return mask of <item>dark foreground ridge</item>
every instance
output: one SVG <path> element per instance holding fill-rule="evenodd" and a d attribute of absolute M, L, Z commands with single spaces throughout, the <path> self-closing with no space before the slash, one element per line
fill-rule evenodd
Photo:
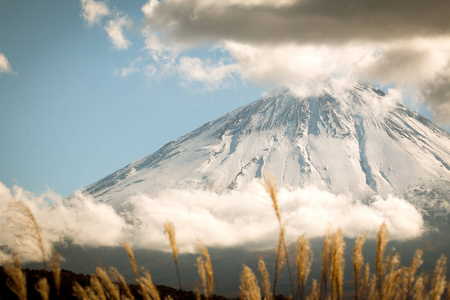
<path fill-rule="evenodd" d="M 75 273 L 68 270 L 61 270 L 61 280 L 60 295 L 58 296 L 51 271 L 43 270 L 34 270 L 26 268 L 28 269 L 23 269 L 26 275 L 27 289 L 27 299 L 42 299 L 35 287 L 39 279 L 46 278 L 50 287 L 50 292 L 49 299 L 79 299 L 74 296 L 73 286 L 76 281 L 83 287 L 90 285 L 90 275 Z M 181 299 L 196 299 L 194 292 L 177 289 L 163 285 L 156 285 L 162 300 L 169 296 L 174 300 Z M 9 289 L 7 282 L 10 280 L 4 271 L 4 267 L 0 265 L 0 300 L 4 300 L 17 299 L 17 296 Z M 135 284 L 130 284 L 129 288 L 136 300 L 144 299 L 143 298 L 139 291 L 139 287 Z M 213 295 L 213 299 L 218 300 L 226 300 L 231 298 Z M 276 299 L 286 299 L 281 296 Z"/>

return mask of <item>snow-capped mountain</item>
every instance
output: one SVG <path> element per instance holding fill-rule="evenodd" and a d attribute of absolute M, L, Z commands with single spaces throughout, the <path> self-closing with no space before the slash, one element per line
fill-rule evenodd
<path fill-rule="evenodd" d="M 223 116 L 167 144 L 157 151 L 117 171 L 87 187 L 84 191 L 90 194 L 98 201 L 118 206 L 129 196 L 139 193 L 154 194 L 163 189 L 206 189 L 221 193 L 231 189 L 240 189 L 253 180 L 269 172 L 273 175 L 279 186 L 294 187 L 313 185 L 337 194 L 352 194 L 363 200 L 375 194 L 385 195 L 394 194 L 408 199 L 422 208 L 448 205 L 445 195 L 450 195 L 450 135 L 422 116 L 401 104 L 395 102 L 382 91 L 369 84 L 356 84 L 343 89 L 336 89 L 325 84 L 317 96 L 299 97 L 289 89 L 278 89 L 256 101 Z"/>

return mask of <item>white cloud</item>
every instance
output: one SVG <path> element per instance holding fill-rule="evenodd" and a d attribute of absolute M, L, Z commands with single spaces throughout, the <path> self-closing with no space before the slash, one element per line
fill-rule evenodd
<path fill-rule="evenodd" d="M 136 60 L 132 61 L 130 65 L 127 67 L 126 67 L 119 69 L 114 70 L 113 74 L 115 75 L 113 76 L 127 77 L 135 73 L 140 72 L 140 69 L 138 65 L 144 60 L 140 57 L 139 56 Z"/>
<path fill-rule="evenodd" d="M 12 71 L 12 69 L 7 59 L 4 54 L 0 52 L 0 74 L 5 73 L 11 73 Z"/>
<path fill-rule="evenodd" d="M 144 14 L 147 18 L 149 18 L 153 17 L 153 14 L 155 9 L 158 5 L 159 4 L 158 0 L 150 0 L 144 5 L 143 5 L 141 9 Z"/>
<path fill-rule="evenodd" d="M 118 15 L 113 19 L 108 21 L 107 26 L 106 24 L 105 29 L 110 39 L 114 46 L 118 50 L 126 50 L 131 46 L 131 42 L 125 38 L 123 31 L 124 27 L 129 27 L 132 25 L 132 21 L 128 19 L 127 15 Z"/>
<path fill-rule="evenodd" d="M 195 57 L 181 57 L 179 61 L 178 70 L 182 78 L 187 81 L 194 81 L 202 83 L 207 89 L 212 90 L 220 88 L 227 87 L 234 78 L 233 75 L 239 71 L 239 66 L 235 64 L 225 64 L 221 61 L 215 64 L 214 64 L 209 61 L 204 61 Z"/>
<path fill-rule="evenodd" d="M 0 245 L 9 245 L 14 249 L 14 236 L 6 219 L 12 214 L 7 205 L 13 201 L 21 201 L 29 206 L 42 230 L 46 245 L 70 239 L 76 244 L 88 246 L 119 246 L 123 240 L 130 242 L 134 247 L 166 251 L 170 251 L 167 240 L 163 233 L 163 225 L 166 220 L 171 220 L 175 224 L 177 242 L 182 252 L 195 252 L 197 237 L 202 239 L 208 246 L 221 247 L 242 246 L 251 249 L 271 249 L 276 245 L 278 234 L 278 223 L 267 195 L 259 182 L 255 182 L 243 191 L 233 191 L 221 195 L 206 191 L 168 190 L 155 197 L 140 194 L 129 198 L 125 204 L 129 208 L 118 213 L 107 205 L 94 202 L 91 198 L 78 193 L 68 202 L 64 202 L 61 197 L 50 192 L 37 196 L 15 186 L 13 193 L 0 182 L 0 229 L 3 234 L 0 238 Z M 287 239 L 292 242 L 301 234 L 306 233 L 308 237 L 322 237 L 328 225 L 342 228 L 346 236 L 355 237 L 360 233 L 366 232 L 370 238 L 374 238 L 382 222 L 386 222 L 392 239 L 407 239 L 419 237 L 423 231 L 423 219 L 420 213 L 410 204 L 404 200 L 390 196 L 385 199 L 376 197 L 371 205 L 363 205 L 358 201 L 345 196 L 339 196 L 313 188 L 291 190 L 281 190 L 278 195 L 283 219 L 287 224 Z M 27 256 L 28 260 L 39 259 L 39 255 Z"/>
<path fill-rule="evenodd" d="M 104 2 L 97 1 L 91 0 L 81 0 L 82 14 L 83 17 L 85 21 L 89 26 L 93 26 L 95 24 L 99 24 L 102 18 L 109 15 L 110 11 L 106 3 Z"/>

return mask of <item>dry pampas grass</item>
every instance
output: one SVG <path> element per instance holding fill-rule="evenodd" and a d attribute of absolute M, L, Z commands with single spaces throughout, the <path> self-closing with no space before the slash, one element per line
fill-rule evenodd
<path fill-rule="evenodd" d="M 178 252 L 179 250 L 176 242 L 175 235 L 175 227 L 173 223 L 167 220 L 164 224 L 164 234 L 168 237 L 172 250 L 176 269 L 178 284 L 179 289 L 181 289 L 182 288 L 181 283 L 178 265 Z"/>
<path fill-rule="evenodd" d="M 283 251 L 288 272 L 291 291 L 291 295 L 294 295 L 294 289 L 289 260 L 288 255 L 288 251 L 285 240 L 284 235 L 285 226 L 283 226 L 281 216 L 281 210 L 278 199 L 276 185 L 274 177 L 268 173 L 264 178 L 263 185 L 266 191 L 269 195 L 271 200 L 272 206 L 276 215 L 279 225 L 280 229 L 279 242 L 277 249 L 277 256 L 276 267 L 278 274 L 281 267 L 277 267 L 281 259 L 281 246 L 283 247 Z M 275 294 L 276 284 L 278 275 L 277 273 L 274 279 L 274 284 L 273 289 Z"/>
<path fill-rule="evenodd" d="M 21 300 L 27 300 L 26 278 L 25 273 L 22 271 L 20 262 L 19 257 L 15 255 L 12 262 L 8 263 L 4 268 L 5 273 L 9 277 L 7 280 L 7 285 L 10 290 Z"/>
<path fill-rule="evenodd" d="M 353 266 L 354 272 L 355 294 L 355 300 L 358 300 L 360 295 L 360 271 L 362 267 L 364 264 L 364 259 L 363 255 L 362 248 L 366 239 L 366 235 L 364 234 L 360 234 L 362 235 L 359 235 L 355 243 L 353 251 Z"/>
<path fill-rule="evenodd" d="M 241 300 L 261 300 L 261 294 L 257 279 L 253 272 L 248 266 L 244 265 L 243 266 L 243 270 L 241 274 L 240 297 Z"/>
<path fill-rule="evenodd" d="M 311 245 L 308 239 L 303 235 L 297 240 L 296 257 L 296 261 L 298 281 L 297 283 L 298 287 L 298 298 L 303 299 L 305 298 L 305 288 L 311 267 L 313 259 L 313 253 L 311 249 Z"/>
<path fill-rule="evenodd" d="M 265 297 L 263 298 L 266 300 L 272 300 L 272 294 L 270 288 L 270 280 L 269 273 L 267 269 L 266 265 L 263 259 L 261 257 L 258 262 L 258 268 L 260 273 L 262 277 L 262 283 Z"/>
<path fill-rule="evenodd" d="M 40 255 L 42 260 L 44 269 L 46 269 L 46 260 L 47 254 L 41 230 L 35 217 L 31 210 L 25 203 L 18 201 L 13 201 L 9 203 L 8 208 L 7 223 L 10 231 L 13 232 L 15 240 L 13 247 L 15 254 L 21 256 Z"/>

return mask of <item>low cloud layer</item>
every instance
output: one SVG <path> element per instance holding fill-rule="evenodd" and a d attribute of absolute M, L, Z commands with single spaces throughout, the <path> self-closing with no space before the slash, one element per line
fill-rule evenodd
<path fill-rule="evenodd" d="M 194 252 L 199 237 L 208 247 L 226 247 L 241 246 L 251 249 L 273 249 L 277 243 L 278 223 L 267 195 L 259 183 L 252 184 L 243 192 L 234 191 L 221 195 L 204 191 L 192 191 L 172 190 L 164 192 L 157 197 L 152 197 L 145 195 L 136 195 L 127 200 L 128 208 L 119 213 L 106 204 L 96 203 L 90 198 L 78 193 L 69 203 L 65 203 L 61 197 L 50 192 L 37 196 L 17 187 L 11 191 L 0 182 L 0 229 L 4 234 L 0 238 L 0 245 L 7 245 L 11 249 L 22 253 L 26 250 L 25 260 L 39 259 L 39 249 L 28 246 L 33 244 L 32 238 L 19 230 L 26 230 L 26 218 L 19 218 L 21 212 L 12 208 L 11 203 L 18 201 L 26 204 L 32 211 L 43 233 L 46 249 L 50 250 L 50 245 L 70 240 L 74 243 L 85 246 L 120 246 L 123 241 L 127 241 L 137 248 L 171 251 L 168 242 L 163 233 L 163 225 L 166 220 L 172 221 L 176 228 L 176 240 L 182 252 Z M 387 222 L 392 239 L 410 239 L 420 236 L 423 231 L 423 219 L 420 213 L 410 204 L 403 200 L 391 196 L 386 199 L 375 198 L 373 203 L 368 206 L 346 196 L 338 196 L 313 188 L 291 190 L 280 190 L 279 197 L 283 219 L 287 225 L 287 240 L 292 241 L 305 232 L 308 237 L 322 237 L 329 225 L 333 228 L 341 227 L 347 237 L 354 237 L 364 232 L 373 238 L 382 223 Z M 25 243 L 24 239 L 32 240 Z"/>

